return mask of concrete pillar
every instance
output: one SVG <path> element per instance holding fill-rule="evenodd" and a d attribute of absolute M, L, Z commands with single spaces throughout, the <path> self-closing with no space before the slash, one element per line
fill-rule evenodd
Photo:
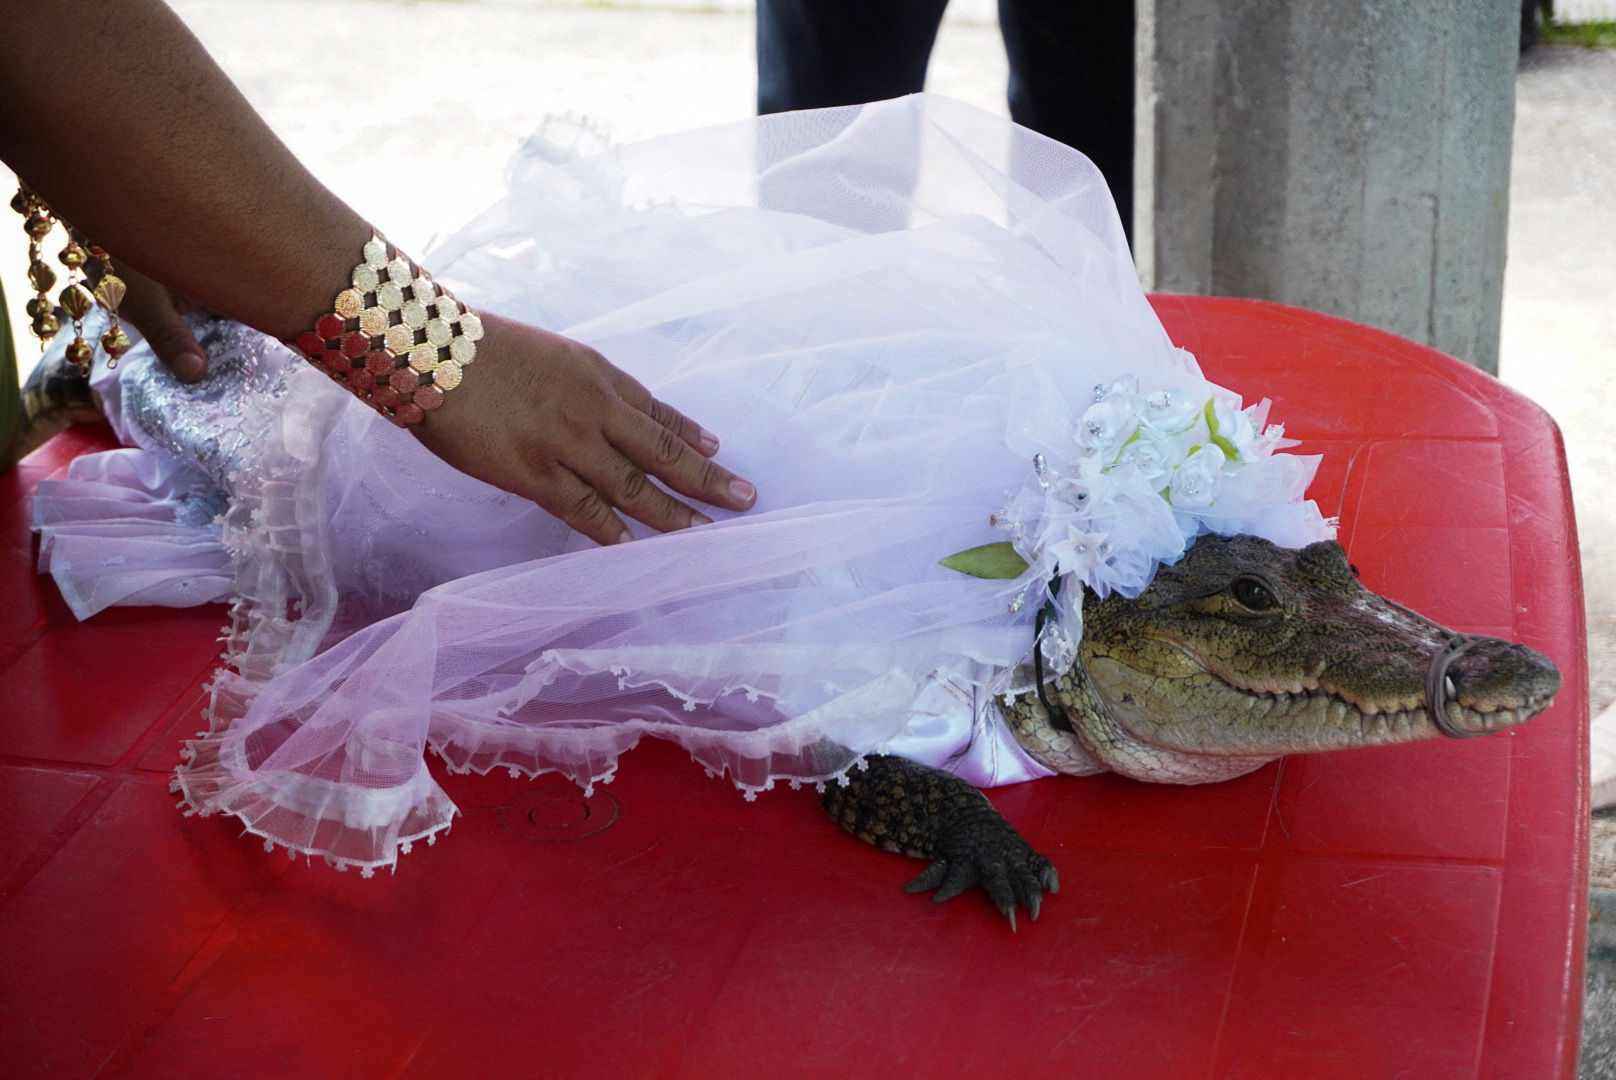
<path fill-rule="evenodd" d="M 1496 373 L 1505 250 L 1510 151 L 1520 15 L 1515 0 L 1139 0 L 1138 120 L 1135 251 L 1147 287 L 1162 291 L 1264 298 L 1327 312 L 1402 334 Z"/>

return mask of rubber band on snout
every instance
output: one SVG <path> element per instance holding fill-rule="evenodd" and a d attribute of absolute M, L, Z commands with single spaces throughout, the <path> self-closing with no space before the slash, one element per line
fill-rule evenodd
<path fill-rule="evenodd" d="M 1450 667 L 1467 652 L 1489 639 L 1479 636 L 1457 633 L 1450 636 L 1434 655 L 1425 680 L 1426 707 L 1429 717 L 1442 734 L 1451 738 L 1468 738 L 1491 734 L 1486 730 L 1469 730 L 1458 727 L 1448 717 L 1446 711 L 1447 698 L 1445 684 Z"/>

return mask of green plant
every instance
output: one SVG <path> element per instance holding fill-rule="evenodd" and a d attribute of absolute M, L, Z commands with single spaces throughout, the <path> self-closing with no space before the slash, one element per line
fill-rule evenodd
<path fill-rule="evenodd" d="M 1539 43 L 1551 45 L 1570 45 L 1592 48 L 1616 48 L 1616 21 L 1602 21 L 1572 24 L 1561 24 L 1545 19 L 1539 26 Z"/>

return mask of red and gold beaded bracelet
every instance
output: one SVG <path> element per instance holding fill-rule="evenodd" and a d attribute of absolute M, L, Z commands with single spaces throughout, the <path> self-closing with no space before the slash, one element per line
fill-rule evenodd
<path fill-rule="evenodd" d="M 363 258 L 350 273 L 350 286 L 337 295 L 332 312 L 321 317 L 313 328 L 286 343 L 398 425 L 413 425 L 442 404 L 444 393 L 460 385 L 463 369 L 473 362 L 483 330 L 479 316 L 462 306 L 412 261 L 375 232 L 363 248 Z"/>

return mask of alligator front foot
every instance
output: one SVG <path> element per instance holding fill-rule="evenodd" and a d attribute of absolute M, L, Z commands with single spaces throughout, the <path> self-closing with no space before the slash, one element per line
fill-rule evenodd
<path fill-rule="evenodd" d="M 935 903 L 950 899 L 974 885 L 983 888 L 1000 912 L 1008 918 L 1013 932 L 1016 927 L 1016 904 L 1020 904 L 1035 922 L 1040 913 L 1043 891 L 1058 892 L 1058 877 L 1052 864 L 1028 844 L 1018 831 L 983 798 L 981 807 L 966 807 L 943 820 L 932 863 L 905 886 L 905 892 L 916 893 L 937 889 L 932 898 Z"/>
<path fill-rule="evenodd" d="M 859 839 L 892 852 L 931 860 L 930 865 L 904 888 L 911 893 L 935 889 L 933 901 L 949 900 L 973 886 L 980 886 L 1015 930 L 1017 903 L 1036 921 L 1044 892 L 1058 892 L 1058 875 L 1048 860 L 1036 852 L 980 791 L 951 773 L 898 758 L 880 755 L 866 758 L 866 768 L 849 774 L 845 785 L 827 785 L 822 802 L 830 816 Z"/>

